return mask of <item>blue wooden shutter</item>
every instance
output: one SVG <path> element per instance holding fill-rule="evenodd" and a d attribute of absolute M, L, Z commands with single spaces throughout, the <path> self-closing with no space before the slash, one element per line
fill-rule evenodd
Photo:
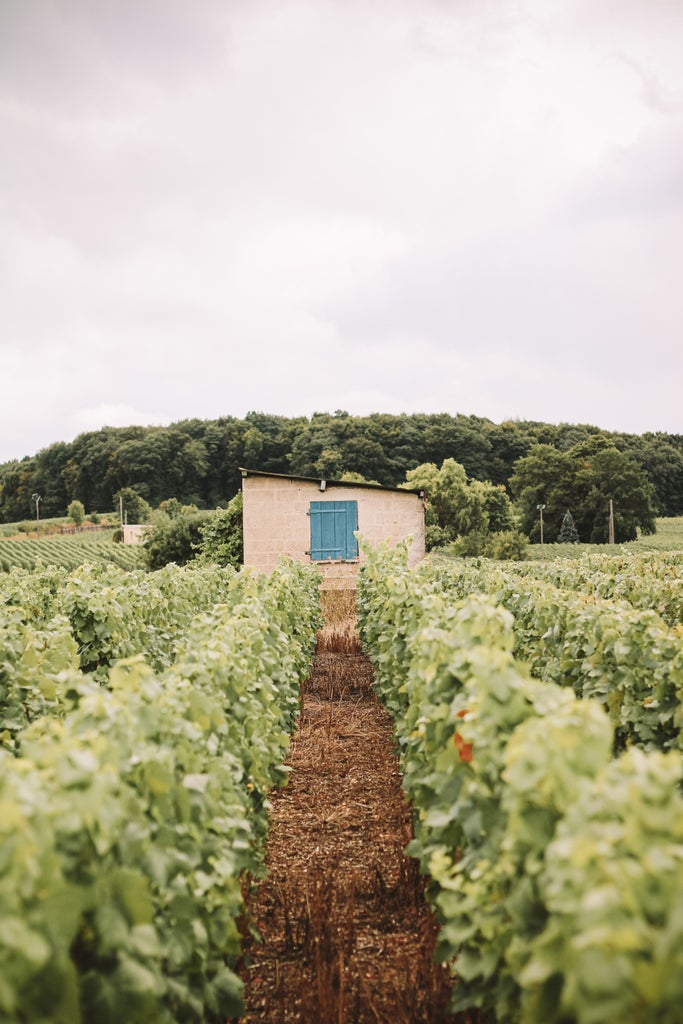
<path fill-rule="evenodd" d="M 311 537 L 310 556 L 312 560 L 340 559 L 345 560 L 358 558 L 358 546 L 353 532 L 357 530 L 357 501 L 315 501 L 310 503 L 310 531 Z"/>

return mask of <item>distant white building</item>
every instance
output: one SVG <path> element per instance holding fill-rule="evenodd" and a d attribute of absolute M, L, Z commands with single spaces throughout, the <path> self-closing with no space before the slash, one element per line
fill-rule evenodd
<path fill-rule="evenodd" d="M 143 543 L 145 532 L 150 529 L 149 524 L 139 524 L 129 525 L 127 524 L 122 526 L 122 541 L 124 545 L 138 545 Z"/>

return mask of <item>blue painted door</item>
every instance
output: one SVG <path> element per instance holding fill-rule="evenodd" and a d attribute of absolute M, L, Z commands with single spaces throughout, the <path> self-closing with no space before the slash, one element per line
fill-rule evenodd
<path fill-rule="evenodd" d="M 311 539 L 310 556 L 312 560 L 342 559 L 347 560 L 358 558 L 358 546 L 354 533 L 358 527 L 356 501 L 312 501 L 309 509 Z"/>

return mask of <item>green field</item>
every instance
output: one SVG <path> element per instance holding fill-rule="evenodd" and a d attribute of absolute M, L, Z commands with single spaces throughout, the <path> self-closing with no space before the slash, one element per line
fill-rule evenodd
<path fill-rule="evenodd" d="M 75 529 L 73 520 L 65 516 L 38 520 L 28 519 L 0 524 L 0 537 L 11 538 L 18 536 L 42 537 L 60 534 L 64 531 Z M 79 528 L 78 535 L 89 535 L 90 530 L 94 533 L 108 529 L 114 530 L 119 524 L 118 517 L 101 516 L 94 530 L 92 521 L 88 520 Z"/>
<path fill-rule="evenodd" d="M 683 517 L 672 517 L 656 519 L 657 532 L 652 535 L 640 537 L 634 541 L 612 546 L 608 545 L 596 545 L 579 543 L 573 544 L 535 544 L 528 546 L 528 559 L 578 558 L 586 554 L 608 554 L 613 551 L 621 554 L 625 551 L 632 552 L 662 551 L 667 552 L 683 551 Z"/>
<path fill-rule="evenodd" d="M 0 540 L 0 571 L 8 571 L 15 565 L 32 571 L 38 564 L 62 566 L 70 570 L 86 562 L 102 564 L 112 563 L 126 569 L 140 568 L 143 564 L 140 548 L 133 546 L 125 546 L 113 540 L 115 529 L 83 530 L 72 534 L 50 533 L 46 532 L 41 536 L 21 536 L 16 528 L 21 524 L 11 524 L 4 527 Z"/>

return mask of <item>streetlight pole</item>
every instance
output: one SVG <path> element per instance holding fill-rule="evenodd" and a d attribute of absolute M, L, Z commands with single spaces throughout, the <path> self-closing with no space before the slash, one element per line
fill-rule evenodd
<path fill-rule="evenodd" d="M 547 505 L 539 503 L 536 507 L 539 512 L 540 518 L 540 540 L 541 548 L 543 549 L 544 538 L 543 529 L 543 511 Z"/>

